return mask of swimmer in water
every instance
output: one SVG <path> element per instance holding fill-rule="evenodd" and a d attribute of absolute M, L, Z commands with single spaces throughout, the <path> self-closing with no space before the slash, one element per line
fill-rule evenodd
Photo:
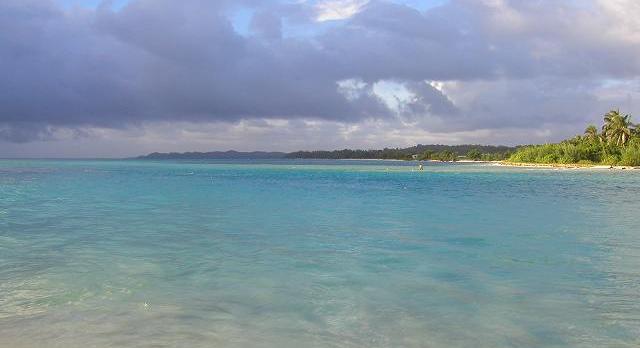
<path fill-rule="evenodd" d="M 419 169 L 420 171 L 424 170 L 423 164 L 419 164 L 418 170 Z"/>

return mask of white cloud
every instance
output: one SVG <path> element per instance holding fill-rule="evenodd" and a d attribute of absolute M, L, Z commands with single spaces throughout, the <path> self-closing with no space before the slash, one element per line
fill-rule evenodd
<path fill-rule="evenodd" d="M 388 108 L 396 112 L 400 112 L 402 105 L 412 102 L 416 99 L 416 95 L 412 92 L 403 84 L 395 81 L 387 80 L 383 80 L 376 82 L 373 86 L 373 91 L 378 97 L 384 101 Z"/>
<path fill-rule="evenodd" d="M 370 0 L 324 0 L 317 3 L 315 7 L 317 12 L 316 20 L 320 22 L 334 20 L 341 20 L 349 18 L 361 11 Z"/>
<path fill-rule="evenodd" d="M 348 100 L 352 101 L 357 99 L 363 96 L 363 94 L 367 92 L 367 88 L 368 86 L 365 82 L 360 79 L 348 79 L 342 80 L 337 82 L 338 87 L 338 91 Z"/>
<path fill-rule="evenodd" d="M 507 30 L 513 32 L 522 30 L 526 24 L 526 18 L 520 13 L 505 0 L 483 0 L 479 1 L 490 10 L 490 16 L 491 20 L 490 23 L 500 30 Z"/>
<path fill-rule="evenodd" d="M 606 28 L 608 28 L 608 33 L 611 37 L 629 41 L 636 44 L 640 43 L 640 20 L 638 19 L 640 16 L 640 1 L 634 0 L 598 0 L 598 4 L 604 13 L 608 21 Z"/>

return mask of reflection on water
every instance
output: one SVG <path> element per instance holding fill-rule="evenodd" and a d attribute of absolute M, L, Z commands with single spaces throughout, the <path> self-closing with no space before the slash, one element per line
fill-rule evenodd
<path fill-rule="evenodd" d="M 640 172 L 560 171 L 499 168 L 480 165 L 427 165 L 422 173 L 403 162 L 262 161 L 215 162 L 59 161 L 0 161 L 0 346 L 17 347 L 214 347 L 540 347 L 637 347 L 640 343 L 640 201 Z"/>

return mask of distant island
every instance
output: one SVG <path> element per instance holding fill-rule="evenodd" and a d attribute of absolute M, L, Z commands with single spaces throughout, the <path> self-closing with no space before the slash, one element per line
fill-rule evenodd
<path fill-rule="evenodd" d="M 137 157 L 135 159 L 157 160 L 178 159 L 192 159 L 190 160 L 199 159 L 273 159 L 284 158 L 288 153 L 280 152 L 265 152 L 261 151 L 247 152 L 242 152 L 230 150 L 230 151 L 197 152 L 189 152 L 179 153 L 175 152 L 167 153 L 163 153 L 155 152 L 150 154 Z"/>
<path fill-rule="evenodd" d="M 298 151 L 289 153 L 281 152 L 267 152 L 257 151 L 253 152 L 221 151 L 209 152 L 161 153 L 157 152 L 142 156 L 136 157 L 136 159 L 155 160 L 180 159 L 192 160 L 205 159 L 384 159 L 407 160 L 428 160 L 457 161 L 461 156 L 474 160 L 482 160 L 491 161 L 507 159 L 516 149 L 515 147 L 482 145 L 418 145 L 413 147 L 360 150 L 347 149 L 328 151 L 321 150 L 315 151 Z"/>

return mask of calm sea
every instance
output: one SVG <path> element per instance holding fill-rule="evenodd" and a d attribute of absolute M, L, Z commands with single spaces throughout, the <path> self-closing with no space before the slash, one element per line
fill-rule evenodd
<path fill-rule="evenodd" d="M 640 171 L 588 171 L 517 169 L 474 164 L 430 164 L 420 173 L 412 163 L 372 161 L 222 161 L 192 162 L 0 160 L 0 347 L 561 347 L 638 347 L 640 343 Z"/>

